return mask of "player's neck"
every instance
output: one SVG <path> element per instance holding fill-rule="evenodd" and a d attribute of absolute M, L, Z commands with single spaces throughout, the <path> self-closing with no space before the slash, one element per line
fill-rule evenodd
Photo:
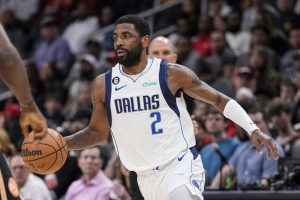
<path fill-rule="evenodd" d="M 147 56 L 146 55 L 142 55 L 141 58 L 140 62 L 138 64 L 130 66 L 123 66 L 122 68 L 123 72 L 129 75 L 133 75 L 141 73 L 146 67 L 148 62 Z"/>

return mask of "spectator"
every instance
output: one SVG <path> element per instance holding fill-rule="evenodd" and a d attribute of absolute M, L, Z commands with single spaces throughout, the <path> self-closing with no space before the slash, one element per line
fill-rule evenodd
<path fill-rule="evenodd" d="M 177 30 L 176 32 L 169 35 L 168 37 L 170 41 L 174 44 L 176 43 L 180 35 L 181 36 L 191 37 L 192 33 L 190 23 L 187 18 L 181 17 L 177 20 Z"/>
<path fill-rule="evenodd" d="M 208 12 L 209 16 L 214 17 L 216 16 L 227 17 L 232 9 L 224 0 L 210 0 L 208 3 Z"/>
<path fill-rule="evenodd" d="M 267 63 L 266 61 L 267 66 L 271 68 L 271 69 L 278 70 L 279 63 L 278 56 L 271 46 L 271 35 L 270 31 L 267 27 L 263 26 L 256 26 L 251 28 L 251 33 L 250 48 L 251 46 L 250 52 L 245 53 L 239 56 L 237 63 L 237 66 L 245 66 L 249 65 L 249 58 L 252 50 L 257 47 L 260 46 L 264 48 L 267 54 L 266 55 Z"/>
<path fill-rule="evenodd" d="M 221 158 L 216 152 L 213 145 L 217 145 L 221 153 L 226 160 L 229 160 L 235 151 L 239 144 L 238 141 L 226 135 L 226 120 L 224 116 L 218 111 L 214 108 L 211 107 L 208 111 L 205 123 L 205 126 L 208 133 L 211 134 L 212 140 L 214 144 L 210 144 L 204 147 L 200 152 L 202 158 L 204 169 L 205 167 L 207 178 L 207 184 L 210 184 L 222 166 L 223 162 L 223 158 Z"/>
<path fill-rule="evenodd" d="M 172 42 L 168 39 L 164 37 L 159 36 L 159 37 L 154 38 L 149 45 L 148 50 L 148 54 L 151 56 L 153 56 L 160 59 L 164 59 L 172 63 L 176 63 L 177 59 L 177 56 L 175 48 Z"/>
<path fill-rule="evenodd" d="M 225 186 L 226 180 L 230 180 L 232 176 L 232 180 L 236 180 L 239 190 L 244 186 L 245 188 L 251 186 L 265 187 L 269 186 L 270 178 L 278 173 L 278 161 L 274 160 L 268 160 L 266 157 L 266 151 L 264 147 L 262 150 L 262 155 L 257 154 L 254 147 L 251 143 L 251 141 L 247 140 L 240 145 L 229 160 L 228 165 L 224 166 L 222 170 L 222 185 L 230 189 L 234 185 L 231 185 L 230 181 L 227 181 L 227 185 Z M 253 122 L 257 124 L 260 129 L 265 133 L 270 135 L 267 118 L 263 110 L 256 108 L 252 108 L 248 113 Z M 212 188 L 220 188 L 220 171 L 214 179 L 211 185 Z M 282 148 L 278 147 L 280 157 L 283 157 L 284 154 Z M 253 187 L 248 189 L 254 189 Z"/>
<path fill-rule="evenodd" d="M 241 30 L 241 14 L 236 10 L 232 10 L 234 11 L 231 11 L 227 19 L 227 30 L 225 34 L 226 41 L 227 41 L 229 46 L 237 56 L 238 56 L 249 51 L 250 40 L 250 36 L 249 32 Z"/>
<path fill-rule="evenodd" d="M 10 10 L 6 10 L 2 11 L 0 9 L 0 20 L 10 40 L 11 40 L 13 44 L 18 50 L 23 57 L 24 55 L 25 46 L 26 42 L 26 38 L 23 31 L 17 24 L 14 13 Z"/>
<path fill-rule="evenodd" d="M 79 3 L 78 3 L 76 8 L 77 18 L 76 20 L 67 26 L 63 33 L 63 36 L 67 41 L 70 47 L 72 54 L 76 56 L 79 54 L 91 35 L 98 27 L 98 21 L 97 17 L 91 16 L 90 15 L 88 6 L 85 3 L 81 2 Z"/>
<path fill-rule="evenodd" d="M 66 118 L 67 119 L 71 119 L 79 109 L 86 109 L 90 110 L 92 105 L 91 98 L 90 99 L 91 93 L 91 84 L 90 82 L 86 80 L 83 80 L 78 83 L 78 87 L 75 88 L 74 91 L 70 91 L 68 101 L 64 108 L 63 113 Z"/>
<path fill-rule="evenodd" d="M 294 25 L 297 23 L 299 23 L 299 18 L 300 16 L 296 14 L 293 10 L 294 9 L 295 1 L 277 0 L 276 1 L 276 7 L 278 14 L 279 23 L 279 27 L 286 33 L 289 33 Z"/>
<path fill-rule="evenodd" d="M 6 104 L 2 113 L 1 113 L 4 117 L 4 127 L 1 128 L 4 128 L 9 134 L 9 136 L 12 143 L 19 149 L 20 146 L 23 138 L 22 136 L 23 136 L 20 125 L 19 124 L 20 110 L 21 112 L 19 104 L 10 102 Z"/>
<path fill-rule="evenodd" d="M 268 114 L 271 118 L 271 122 L 278 132 L 278 136 L 276 140 L 282 147 L 287 157 L 298 158 L 300 153 L 296 150 L 299 148 L 294 148 L 294 146 L 296 147 L 300 145 L 300 135 L 296 133 L 291 122 L 292 112 L 293 107 L 290 103 L 282 101 L 282 100 L 278 98 L 274 98 L 268 105 L 266 109 Z"/>
<path fill-rule="evenodd" d="M 280 86 L 280 98 L 284 101 L 291 104 L 293 106 L 295 106 L 296 102 L 296 100 L 297 86 L 290 80 L 286 79 L 286 80 L 281 81 Z"/>
<path fill-rule="evenodd" d="M 12 156 L 16 151 L 16 149 L 14 145 L 14 144 L 11 143 L 9 136 L 5 129 L 1 128 L 0 129 L 0 151 L 4 153 L 4 154 L 8 156 Z"/>
<path fill-rule="evenodd" d="M 212 29 L 213 27 L 212 20 L 213 19 L 208 16 L 199 16 L 197 25 L 198 31 L 197 35 L 193 38 L 192 39 L 192 48 L 201 56 L 206 57 L 204 56 L 209 56 L 211 53 L 211 37 L 210 39 Z"/>
<path fill-rule="evenodd" d="M 49 127 L 55 128 L 61 124 L 64 120 L 64 117 L 61 112 L 63 103 L 62 98 L 59 94 L 51 93 L 49 94 L 47 94 L 44 103 L 44 109 L 45 117 L 46 117 L 48 121 Z"/>
<path fill-rule="evenodd" d="M 30 200 L 34 199 L 43 200 L 52 200 L 51 194 L 50 193 L 42 179 L 30 172 L 30 171 L 25 165 L 20 155 L 15 155 L 10 158 L 10 159 L 9 163 L 12 170 L 12 173 L 20 189 L 21 195 L 24 199 L 25 200 Z"/>
<path fill-rule="evenodd" d="M 109 200 L 109 196 L 111 191 L 113 187 L 113 183 L 110 179 L 106 177 L 102 170 L 103 164 L 102 153 L 100 148 L 96 146 L 91 148 L 80 151 L 78 157 L 78 165 L 82 172 L 82 177 L 78 180 L 73 182 L 68 189 L 66 193 L 65 200 L 80 200 L 84 199 L 95 200 Z"/>
<path fill-rule="evenodd" d="M 247 31 L 251 29 L 254 25 L 256 16 L 259 11 L 259 10 L 263 10 L 276 16 L 278 16 L 278 14 L 275 8 L 266 1 L 264 0 L 254 0 L 256 1 L 252 1 L 252 5 L 243 11 L 242 22 L 242 29 Z"/>
<path fill-rule="evenodd" d="M 92 81 L 96 75 L 96 73 L 97 61 L 93 55 L 89 54 L 84 54 L 76 62 L 72 71 L 67 78 L 64 83 L 66 88 L 70 88 L 69 89 L 71 92 L 77 89 L 80 81 Z"/>
<path fill-rule="evenodd" d="M 52 65 L 56 68 L 57 76 L 64 80 L 69 70 L 69 65 L 71 61 L 71 53 L 68 44 L 65 39 L 60 36 L 59 31 L 57 25 L 58 25 L 54 18 L 50 16 L 47 16 L 42 19 L 40 27 L 40 32 L 42 37 L 42 41 L 38 45 L 34 53 L 34 59 L 36 66 L 40 69 L 45 65 Z"/>
<path fill-rule="evenodd" d="M 286 52 L 281 58 L 280 72 L 281 72 L 283 78 L 287 78 L 288 79 L 293 78 L 293 77 L 295 74 L 295 68 L 294 63 L 295 59 L 299 59 L 298 51 L 300 50 L 300 27 L 293 27 L 289 33 L 289 41 L 291 48 L 291 49 Z"/>
<path fill-rule="evenodd" d="M 251 69 L 253 73 L 253 89 L 254 93 L 264 93 L 264 95 L 270 98 L 270 97 L 274 97 L 278 95 L 279 93 L 279 89 L 280 77 L 276 70 L 269 65 L 268 62 L 268 52 L 266 48 L 259 46 L 255 47 L 251 51 L 249 59 L 249 66 Z"/>
<path fill-rule="evenodd" d="M 189 38 L 185 36 L 179 36 L 176 43 L 175 42 L 175 46 L 177 50 L 177 63 L 180 64 L 187 66 L 189 66 L 192 71 L 193 71 L 200 76 L 201 72 L 206 72 L 207 74 L 208 69 L 204 67 L 203 62 L 203 61 L 198 53 L 192 49 L 191 42 Z"/>
<path fill-rule="evenodd" d="M 234 65 L 236 60 L 236 57 L 230 48 L 227 47 L 225 38 L 223 34 L 223 33 L 215 31 L 216 32 L 212 32 L 211 37 L 211 45 L 212 53 L 209 57 L 205 58 L 205 60 L 212 72 L 214 77 L 217 78 L 221 75 L 223 74 L 222 64 L 225 62 L 229 63 L 233 63 L 231 64 Z"/>

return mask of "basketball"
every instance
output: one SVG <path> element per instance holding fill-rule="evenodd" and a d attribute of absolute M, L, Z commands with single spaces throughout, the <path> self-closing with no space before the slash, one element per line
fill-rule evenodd
<path fill-rule="evenodd" d="M 26 137 L 22 143 L 21 150 L 21 155 L 24 162 L 27 167 L 33 172 L 40 174 L 46 174 L 53 173 L 60 169 L 64 164 L 67 158 L 68 154 L 68 148 L 66 144 L 65 140 L 59 133 L 52 129 L 48 128 L 48 132 L 45 138 L 42 139 L 39 144 L 34 144 L 34 133 L 32 132 Z"/>

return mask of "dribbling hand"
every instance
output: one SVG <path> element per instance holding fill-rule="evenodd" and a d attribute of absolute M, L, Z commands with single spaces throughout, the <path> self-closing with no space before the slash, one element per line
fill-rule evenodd
<path fill-rule="evenodd" d="M 29 126 L 31 127 L 34 133 L 34 139 L 37 143 L 46 136 L 47 132 L 47 123 L 45 118 L 40 111 L 34 101 L 30 106 L 21 108 L 20 124 L 24 137 L 28 137 L 27 136 L 29 133 Z"/>
<path fill-rule="evenodd" d="M 256 131 L 253 131 L 250 138 L 252 143 L 257 149 L 259 154 L 261 155 L 262 153 L 262 148 L 261 146 L 262 144 L 265 145 L 266 151 L 267 159 L 270 160 L 270 152 L 272 151 L 273 156 L 274 160 L 278 160 L 279 159 L 279 155 L 278 150 L 276 144 L 273 139 L 269 136 L 265 134 L 259 130 L 254 130 Z"/>

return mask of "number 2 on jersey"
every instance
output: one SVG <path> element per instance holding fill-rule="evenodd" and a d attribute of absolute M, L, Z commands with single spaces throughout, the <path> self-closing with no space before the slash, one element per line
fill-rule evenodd
<path fill-rule="evenodd" d="M 163 133 L 163 129 L 157 129 L 156 126 L 157 123 L 161 122 L 161 117 L 160 112 L 153 112 L 151 113 L 150 114 L 150 118 L 152 118 L 156 119 L 152 122 L 151 127 L 152 132 L 153 136 L 155 134 L 161 134 Z"/>

